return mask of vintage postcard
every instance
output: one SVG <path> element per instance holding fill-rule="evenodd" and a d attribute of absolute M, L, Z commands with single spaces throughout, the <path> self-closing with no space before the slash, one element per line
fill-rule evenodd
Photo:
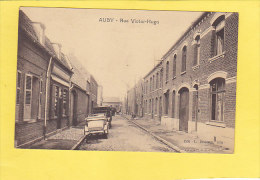
<path fill-rule="evenodd" d="M 19 148 L 40 149 L 74 149 L 90 151 L 131 151 L 154 152 L 209 153 L 234 153 L 234 139 L 236 103 L 237 52 L 238 40 L 238 12 L 211 12 L 120 10 L 57 8 L 21 7 L 19 11 L 16 99 L 15 126 L 15 147 Z"/>

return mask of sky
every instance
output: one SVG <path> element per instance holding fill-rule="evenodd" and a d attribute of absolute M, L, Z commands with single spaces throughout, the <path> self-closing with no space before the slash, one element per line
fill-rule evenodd
<path fill-rule="evenodd" d="M 46 26 L 45 33 L 48 38 L 54 43 L 61 43 L 63 54 L 74 54 L 81 63 L 84 68 L 94 76 L 99 85 L 103 86 L 103 97 L 117 97 L 121 98 L 125 97 L 127 90 L 134 86 L 136 82 L 147 74 L 159 61 L 162 57 L 195 20 L 203 13 L 201 12 L 165 11 L 131 10 L 118 10 L 86 9 L 64 8 L 48 8 L 25 7 L 21 8 L 32 21 L 42 23 Z M 136 23 L 140 21 L 147 21 L 143 23 Z"/>

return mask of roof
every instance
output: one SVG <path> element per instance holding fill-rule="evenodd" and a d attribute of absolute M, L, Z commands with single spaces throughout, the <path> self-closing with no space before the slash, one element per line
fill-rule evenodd
<path fill-rule="evenodd" d="M 71 64 L 72 65 L 74 74 L 73 74 L 71 79 L 72 83 L 76 84 L 77 85 L 84 90 L 86 90 L 87 85 L 87 81 L 89 81 L 90 75 L 88 72 L 83 66 L 77 59 L 73 54 L 69 54 L 68 56 L 70 60 Z"/>
<path fill-rule="evenodd" d="M 43 45 L 39 43 L 41 42 L 40 41 L 37 35 L 37 33 L 32 24 L 32 22 L 25 13 L 21 10 L 19 10 L 19 29 L 20 29 L 24 30 L 27 34 L 28 35 L 33 39 L 33 41 L 37 42 L 43 49 L 51 55 L 56 57 L 57 61 L 59 62 L 69 70 L 70 70 L 70 66 L 66 60 L 63 53 L 62 52 L 61 57 L 62 58 L 58 59 L 54 49 L 50 40 L 46 35 L 44 38 L 45 40 Z"/>

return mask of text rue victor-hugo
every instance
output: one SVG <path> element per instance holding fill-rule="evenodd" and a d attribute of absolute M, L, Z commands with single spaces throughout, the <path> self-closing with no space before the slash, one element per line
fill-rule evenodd
<path fill-rule="evenodd" d="M 144 19 L 138 19 L 132 18 L 128 19 L 122 18 L 99 18 L 98 22 L 99 21 L 101 23 L 120 23 L 125 24 L 129 23 L 134 24 L 144 24 L 159 25 L 159 21 L 158 20 Z"/>

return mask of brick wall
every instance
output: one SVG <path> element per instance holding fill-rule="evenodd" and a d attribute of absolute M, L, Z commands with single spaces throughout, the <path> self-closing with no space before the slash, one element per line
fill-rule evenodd
<path fill-rule="evenodd" d="M 76 110 L 77 116 L 76 114 L 77 118 L 77 123 L 83 122 L 87 116 L 88 108 L 89 108 L 88 101 L 88 95 L 84 92 L 81 90 L 77 88 L 75 88 L 77 95 L 77 112 Z"/>
<path fill-rule="evenodd" d="M 215 13 L 209 13 L 203 17 L 201 22 L 194 26 L 173 48 L 164 59 L 161 66 L 155 68 L 144 78 L 144 82 L 149 82 L 144 86 L 148 87 L 148 93 L 144 93 L 144 101 L 147 101 L 146 116 L 151 118 L 151 110 L 147 111 L 149 107 L 149 100 L 160 96 L 164 97 L 163 93 L 169 91 L 169 104 L 168 117 L 173 117 L 172 110 L 173 106 L 172 101 L 172 95 L 173 91 L 176 91 L 175 101 L 177 101 L 178 90 L 183 86 L 188 88 L 191 94 L 194 90 L 193 85 L 195 84 L 199 85 L 198 96 L 199 101 L 198 104 L 198 121 L 204 123 L 210 121 L 210 112 L 209 97 L 210 99 L 208 77 L 218 71 L 223 71 L 227 73 L 226 82 L 226 91 L 224 103 L 224 121 L 227 127 L 232 127 L 234 129 L 236 96 L 236 85 L 235 81 L 231 83 L 227 83 L 229 78 L 236 79 L 237 65 L 237 50 L 238 28 L 238 13 L 226 13 L 224 32 L 224 50 L 225 54 L 214 60 L 210 60 L 213 56 L 213 32 L 210 20 L 214 17 Z M 156 77 L 156 73 L 160 71 L 163 67 L 163 79 L 162 81 L 163 85 L 162 90 L 158 89 L 153 89 L 150 93 L 150 78 L 154 76 Z M 200 51 L 199 66 L 194 67 L 193 63 L 195 54 L 194 38 L 198 32 L 200 35 Z M 182 60 L 182 49 L 185 45 L 187 47 L 186 72 L 184 73 L 181 72 Z M 190 120 L 195 120 L 195 115 L 194 104 L 195 96 L 192 94 L 190 101 L 192 101 L 190 109 L 192 110 Z M 177 55 L 176 64 L 176 77 L 173 77 L 173 58 L 175 54 Z M 166 71 L 167 61 L 169 64 L 169 72 L 168 81 L 166 81 Z M 175 107 L 174 117 L 178 118 L 178 107 Z M 163 112 L 165 112 L 165 100 L 163 97 Z M 155 92 L 161 92 L 158 94 Z"/>

